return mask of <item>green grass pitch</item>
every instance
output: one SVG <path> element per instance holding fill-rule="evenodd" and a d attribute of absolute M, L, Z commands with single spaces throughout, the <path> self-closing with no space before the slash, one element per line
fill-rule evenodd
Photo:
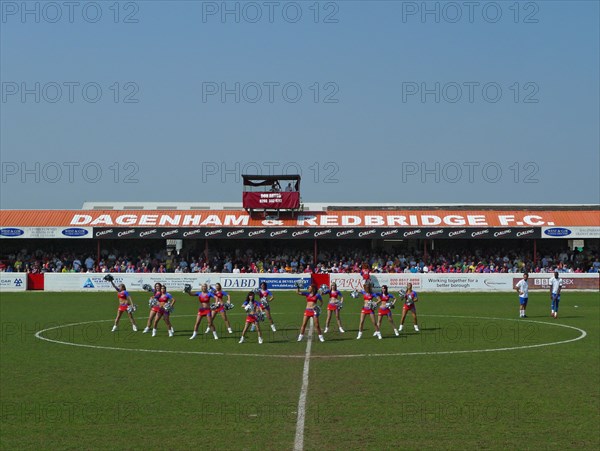
<path fill-rule="evenodd" d="M 133 293 L 139 332 L 133 334 L 124 316 L 118 332 L 110 333 L 118 302 L 114 293 L 46 293 L 0 294 L 1 340 L 0 381 L 1 449 L 136 449 L 155 450 L 220 449 L 293 450 L 307 341 L 296 342 L 306 300 L 292 293 L 278 292 L 271 308 L 278 331 L 274 333 L 263 323 L 265 343 L 258 345 L 255 332 L 247 335 L 247 343 L 237 344 L 245 317 L 241 307 L 242 293 L 231 293 L 236 308 L 229 312 L 235 333 L 229 336 L 220 317 L 215 320 L 220 340 L 204 335 L 205 321 L 196 340 L 189 341 L 199 302 L 180 293 L 172 321 L 177 333 L 170 339 L 162 322 L 156 337 L 141 333 L 148 315 L 147 294 Z M 368 319 L 362 340 L 356 340 L 361 302 L 347 295 L 342 317 L 346 333 L 338 333 L 334 321 L 324 343 L 312 340 L 304 436 L 305 450 L 462 449 L 598 449 L 600 445 L 600 294 L 563 292 L 558 320 L 550 318 L 548 293 L 531 293 L 526 319 L 518 319 L 518 300 L 516 294 L 421 294 L 418 309 L 421 332 L 415 333 L 408 315 L 401 337 L 397 338 L 385 320 L 382 327 L 384 340 L 377 340 Z M 399 323 L 401 310 L 394 309 L 395 322 Z"/>

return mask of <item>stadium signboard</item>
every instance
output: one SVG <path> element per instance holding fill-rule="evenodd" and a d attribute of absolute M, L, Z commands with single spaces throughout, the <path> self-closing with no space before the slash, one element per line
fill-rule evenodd
<path fill-rule="evenodd" d="M 585 275 L 565 273 L 562 273 L 558 275 L 563 281 L 563 289 L 568 290 L 600 290 L 600 277 L 596 274 Z M 531 274 L 528 283 L 529 290 L 549 290 L 549 285 L 550 275 Z M 513 284 L 515 284 L 522 278 L 513 278 Z"/>
<path fill-rule="evenodd" d="M 296 289 L 295 281 L 302 280 L 305 287 L 310 281 L 310 275 L 304 274 L 293 275 L 289 274 L 256 274 L 204 273 L 112 273 L 115 284 L 124 283 L 129 291 L 142 291 L 144 283 L 152 286 L 157 282 L 165 284 L 171 292 L 183 291 L 185 284 L 191 284 L 194 290 L 199 290 L 202 283 L 206 283 L 210 285 L 220 282 L 224 290 L 248 291 L 259 287 L 260 283 L 265 281 L 270 289 Z M 104 279 L 105 273 L 44 273 L 44 291 L 113 291 L 114 289 L 110 283 Z"/>
<path fill-rule="evenodd" d="M 93 229 L 90 227 L 0 227 L 0 238 L 9 239 L 29 238 L 30 239 L 55 239 L 59 238 L 76 239 L 88 239 L 93 238 Z"/>
<path fill-rule="evenodd" d="M 580 239 L 596 239 L 600 238 L 600 224 L 599 226 L 577 227 L 543 227 L 541 238 L 557 238 Z"/>
<path fill-rule="evenodd" d="M 110 227 L 106 228 L 94 227 L 92 237 L 102 239 L 213 239 L 322 239 L 431 239 L 522 239 L 540 238 L 542 229 L 534 227 L 502 228 L 497 227 L 477 228 L 428 228 L 424 227 L 414 228 L 345 228 L 335 227 L 325 228 L 271 227 L 255 228 L 251 227 L 241 228 L 227 228 L 223 227 L 215 228 L 187 228 L 183 227 L 171 228 L 143 227 Z"/>
<path fill-rule="evenodd" d="M 405 288 L 410 281 L 416 291 L 435 292 L 459 292 L 463 291 L 480 292 L 513 292 L 515 284 L 523 278 L 514 274 L 498 273 L 489 274 L 483 273 L 416 273 L 384 274 L 371 274 L 371 280 L 377 288 L 387 284 L 390 291 Z M 560 274 L 565 284 L 565 289 L 578 290 L 600 290 L 600 274 L 568 274 Z M 335 282 L 340 290 L 362 290 L 365 282 L 359 274 L 330 274 L 329 279 L 331 283 Z M 530 274 L 529 289 L 548 289 L 548 282 L 552 274 Z"/>
<path fill-rule="evenodd" d="M 523 210 L 504 207 L 496 209 L 435 208 L 415 210 L 390 209 L 356 210 L 303 211 L 292 217 L 283 217 L 275 219 L 250 214 L 244 210 L 3 210 L 0 219 L 0 228 L 47 227 L 81 228 L 92 227 L 126 227 L 221 228 L 265 228 L 277 227 L 286 228 L 435 228 L 439 228 L 536 227 L 558 228 L 593 227 L 599 228 L 599 208 L 565 210 L 565 209 L 543 209 Z"/>
<path fill-rule="evenodd" d="M 191 284 L 194 290 L 199 290 L 201 284 L 206 283 L 213 285 L 219 281 L 225 290 L 245 292 L 258 288 L 261 282 L 266 282 L 270 290 L 295 290 L 297 281 L 301 280 L 306 288 L 311 278 L 309 274 L 281 274 L 181 273 L 117 273 L 113 273 L 115 284 L 124 283 L 129 291 L 141 291 L 144 284 L 165 283 L 173 293 L 183 291 L 184 284 Z M 389 274 L 371 274 L 371 279 L 377 288 L 386 285 L 393 292 L 405 287 L 410 282 L 416 291 L 433 292 L 513 292 L 515 284 L 521 279 L 521 275 L 514 274 L 482 273 L 451 274 L 445 273 L 411 273 Z M 44 291 L 71 291 L 75 292 L 100 291 L 113 291 L 114 289 L 109 282 L 105 281 L 103 273 L 44 273 Z M 566 273 L 561 275 L 565 285 L 565 290 L 600 290 L 600 274 L 578 274 Z M 329 284 L 335 282 L 342 291 L 362 290 L 365 282 L 359 274 L 345 274 L 333 273 L 320 275 L 319 284 L 324 283 Z M 4 273 L 0 280 L 2 291 L 25 290 L 26 275 L 19 273 Z M 549 280 L 552 274 L 531 274 L 529 286 L 530 290 L 547 290 Z"/>
<path fill-rule="evenodd" d="M 27 273 L 7 272 L 0 272 L 0 292 L 6 292 L 25 291 L 27 287 Z"/>

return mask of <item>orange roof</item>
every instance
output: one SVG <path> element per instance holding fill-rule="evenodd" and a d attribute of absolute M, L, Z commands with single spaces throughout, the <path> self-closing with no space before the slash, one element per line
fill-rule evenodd
<path fill-rule="evenodd" d="M 526 211 L 504 210 L 396 210 L 305 212 L 298 213 L 294 218 L 271 219 L 251 218 L 246 211 L 212 210 L 201 211 L 193 210 L 166 211 L 148 210 L 0 210 L 0 227 L 64 227 L 75 226 L 108 227 L 154 227 L 158 226 L 197 227 L 267 227 L 271 226 L 284 227 L 374 227 L 430 227 L 442 226 L 447 227 L 482 226 L 486 227 L 553 226 L 561 227 L 600 226 L 600 209 L 595 210 L 538 210 Z"/>

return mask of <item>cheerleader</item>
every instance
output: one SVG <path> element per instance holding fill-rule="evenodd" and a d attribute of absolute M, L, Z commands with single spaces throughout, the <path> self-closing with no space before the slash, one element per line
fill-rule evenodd
<path fill-rule="evenodd" d="M 270 326 L 273 332 L 276 332 L 276 328 L 273 321 L 270 310 L 270 302 L 272 302 L 275 296 L 267 288 L 267 283 L 265 282 L 260 283 L 259 295 L 263 304 L 263 310 L 270 323 Z"/>
<path fill-rule="evenodd" d="M 375 296 L 379 299 L 380 303 L 378 311 L 378 327 L 380 331 L 383 317 L 387 316 L 396 336 L 399 336 L 399 332 L 394 323 L 391 310 L 395 303 L 395 297 L 389 293 L 387 285 L 382 285 L 382 291 Z"/>
<path fill-rule="evenodd" d="M 144 334 L 149 332 L 154 321 L 156 314 L 160 311 L 160 307 L 158 305 L 158 300 L 161 295 L 161 289 L 162 285 L 159 283 L 155 283 L 154 288 L 153 294 L 149 301 L 150 303 L 150 310 L 146 326 L 143 331 Z"/>
<path fill-rule="evenodd" d="M 333 312 L 335 312 L 338 327 L 340 334 L 345 332 L 342 326 L 340 315 L 340 310 L 342 307 L 343 301 L 343 297 L 341 292 L 337 290 L 337 283 L 332 283 L 330 289 L 324 289 L 323 294 L 329 295 L 329 301 L 327 307 L 327 316 L 325 328 L 323 333 L 327 333 Z"/>
<path fill-rule="evenodd" d="M 222 287 L 220 283 L 215 283 L 215 290 L 212 291 L 216 299 L 216 302 L 218 306 L 216 309 L 211 311 L 211 315 L 212 321 L 214 324 L 214 319 L 217 313 L 220 313 L 226 325 L 229 334 L 233 333 L 230 323 L 227 316 L 225 304 L 222 299 L 226 296 L 226 303 L 231 305 L 231 299 L 230 295 L 226 292 L 222 291 Z M 209 332 L 210 328 L 206 328 L 205 334 Z"/>
<path fill-rule="evenodd" d="M 399 327 L 399 331 L 403 331 L 403 325 L 408 311 L 411 311 L 413 317 L 414 323 L 414 330 L 419 333 L 419 326 L 418 328 L 416 309 L 415 304 L 418 300 L 417 294 L 412 288 L 412 283 L 407 284 L 406 292 L 401 293 L 401 297 L 404 301 L 403 310 L 401 319 L 401 323 Z"/>
<path fill-rule="evenodd" d="M 250 291 L 247 296 L 242 306 L 246 310 L 247 314 L 245 324 L 241 336 L 239 343 L 243 343 L 245 340 L 245 335 L 250 327 L 255 326 L 258 334 L 258 343 L 261 344 L 263 343 L 262 333 L 260 327 L 260 322 L 258 316 L 263 312 L 262 303 L 259 301 L 255 300 L 255 293 L 252 291 Z"/>
<path fill-rule="evenodd" d="M 319 341 L 324 342 L 324 338 L 321 331 L 318 318 L 323 301 L 321 296 L 318 292 L 316 285 L 312 284 L 308 287 L 309 292 L 301 292 L 299 286 L 297 289 L 297 294 L 305 297 L 307 303 L 302 324 L 300 329 L 300 333 L 298 337 L 297 341 L 301 341 L 303 339 L 307 321 L 312 317 L 318 333 L 318 337 Z M 319 302 L 321 306 L 317 307 L 316 303 Z"/>
<path fill-rule="evenodd" d="M 357 338 L 358 340 L 362 337 L 364 322 L 368 314 L 375 329 L 374 336 L 378 336 L 378 339 L 382 339 L 382 337 L 374 315 L 374 308 L 375 308 L 373 299 L 376 297 L 372 290 L 373 286 L 371 282 L 366 282 L 364 285 L 364 290 L 357 293 L 363 295 L 364 303 L 361 313 L 359 326 L 359 330 Z"/>
<path fill-rule="evenodd" d="M 169 337 L 174 337 L 174 330 L 170 321 L 170 314 L 174 306 L 176 301 L 171 294 L 167 292 L 167 287 L 163 284 L 161 287 L 160 297 L 158 298 L 159 306 L 159 311 L 156 315 L 152 332 L 152 337 L 156 336 L 158 324 L 161 318 L 164 319 L 168 329 L 168 333 Z"/>
<path fill-rule="evenodd" d="M 203 317 L 207 318 L 209 328 L 211 329 L 215 340 L 219 339 L 218 338 L 215 327 L 212 322 L 212 318 L 210 306 L 210 300 L 215 297 L 213 293 L 208 291 L 208 284 L 204 283 L 201 287 L 201 291 L 199 292 L 192 293 L 189 284 L 186 288 L 186 291 L 190 296 L 197 297 L 200 303 L 200 307 L 198 313 L 195 323 L 192 336 L 191 335 L 190 340 L 195 339 L 197 335 L 197 332 Z"/>
<path fill-rule="evenodd" d="M 112 330 L 113 333 L 117 330 L 118 324 L 123 313 L 126 311 L 132 326 L 132 330 L 137 333 L 137 326 L 133 317 L 133 312 L 135 308 L 131 298 L 124 284 L 119 284 L 119 286 L 116 286 L 111 276 L 110 279 L 108 279 L 113 287 L 114 287 L 118 294 L 119 303 L 117 315 Z"/>

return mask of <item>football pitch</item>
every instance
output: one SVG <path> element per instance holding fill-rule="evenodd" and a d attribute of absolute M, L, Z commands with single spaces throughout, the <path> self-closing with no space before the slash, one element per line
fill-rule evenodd
<path fill-rule="evenodd" d="M 2 293 L 0 294 L 1 334 L 1 449 L 210 449 L 305 450 L 458 449 L 598 449 L 600 445 L 600 294 L 563 292 L 558 319 L 551 318 L 548 293 L 531 293 L 526 319 L 519 319 L 517 294 L 448 293 L 438 294 L 421 293 L 418 305 L 420 332 L 414 332 L 409 314 L 400 337 L 395 337 L 391 326 L 384 319 L 382 341 L 371 335 L 374 329 L 367 318 L 362 340 L 356 340 L 361 302 L 346 294 L 341 316 L 346 333 L 339 334 L 334 319 L 324 341 L 296 341 L 306 301 L 293 293 L 277 292 L 271 305 L 276 333 L 263 322 L 264 344 L 258 345 L 256 333 L 248 332 L 246 343 L 238 344 L 245 317 L 242 293 L 231 293 L 235 308 L 228 313 L 235 333 L 229 335 L 220 316 L 215 319 L 219 340 L 203 333 L 207 323 L 203 320 L 197 340 L 189 340 L 199 304 L 196 299 L 173 292 L 178 301 L 172 320 L 176 335 L 170 339 L 162 321 L 156 337 L 141 333 L 148 315 L 147 293 L 131 293 L 138 309 L 135 315 L 140 331 L 134 334 L 125 315 L 117 332 L 110 333 L 117 307 L 116 293 Z M 399 324 L 401 309 L 394 309 L 394 320 Z"/>

